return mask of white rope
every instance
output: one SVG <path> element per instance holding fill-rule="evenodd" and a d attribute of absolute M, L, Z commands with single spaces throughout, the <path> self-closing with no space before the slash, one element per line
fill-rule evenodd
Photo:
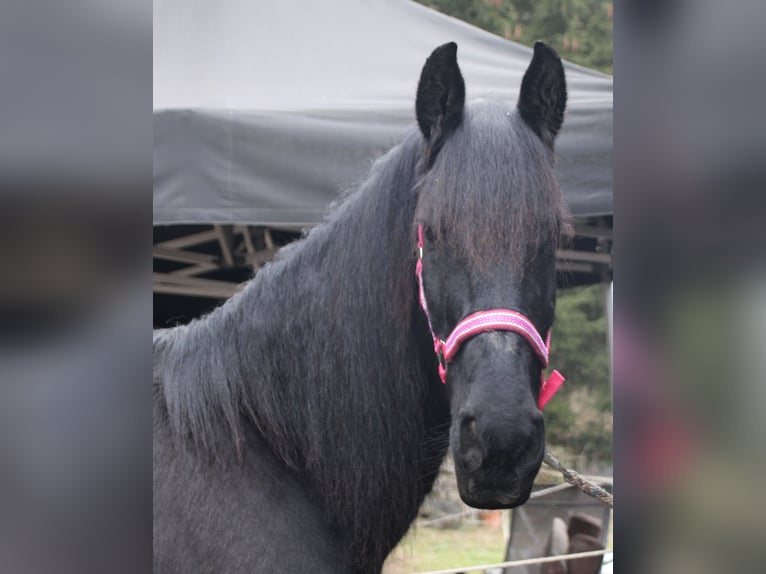
<path fill-rule="evenodd" d="M 479 513 L 478 509 L 468 509 L 457 513 L 443 516 L 438 518 L 421 521 L 415 523 L 415 527 L 425 527 L 437 524 L 457 518 Z M 530 499 L 534 499 L 563 490 L 574 487 L 570 484 L 566 482 L 533 492 L 530 496 Z"/>
<path fill-rule="evenodd" d="M 552 493 L 568 489 L 574 486 L 570 484 L 565 482 L 560 484 L 536 491 L 531 494 L 529 498 L 534 499 L 545 496 Z"/>
<path fill-rule="evenodd" d="M 468 509 L 457 513 L 443 516 L 438 518 L 422 521 L 416 522 L 414 526 L 419 527 L 430 526 L 436 524 L 447 521 L 452 519 L 474 514 L 478 514 L 479 511 L 475 509 Z"/>
<path fill-rule="evenodd" d="M 431 571 L 415 573 L 413 574 L 460 574 L 466 572 L 499 568 L 509 568 L 526 565 L 578 559 L 597 556 L 605 554 L 607 550 L 592 551 L 536 558 L 518 560 L 492 564 L 468 566 L 443 570 Z"/>

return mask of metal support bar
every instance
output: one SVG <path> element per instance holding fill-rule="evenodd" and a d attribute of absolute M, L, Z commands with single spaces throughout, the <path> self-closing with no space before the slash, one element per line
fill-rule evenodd
<path fill-rule="evenodd" d="M 170 275 L 183 276 L 193 276 L 210 272 L 219 269 L 218 265 L 210 263 L 201 263 L 195 265 L 170 272 Z"/>
<path fill-rule="evenodd" d="M 156 244 L 155 247 L 161 247 L 171 249 L 182 249 L 213 241 L 217 239 L 217 235 L 215 230 L 210 230 L 206 231 L 183 236 L 178 238 L 161 242 Z"/>
<path fill-rule="evenodd" d="M 248 253 L 245 257 L 246 261 L 250 264 L 256 269 L 268 261 L 272 260 L 278 249 L 272 248 L 252 253 Z"/>
<path fill-rule="evenodd" d="M 605 253 L 596 253 L 584 251 L 568 250 L 557 250 L 557 258 L 569 261 L 588 262 L 606 265 L 611 267 L 612 259 L 611 254 Z"/>
<path fill-rule="evenodd" d="M 242 226 L 241 233 L 243 236 L 246 249 L 247 253 L 255 253 L 256 251 L 252 238 L 249 226 Z"/>
<path fill-rule="evenodd" d="M 239 290 L 241 286 L 239 284 L 223 281 L 155 272 L 153 273 L 154 289 L 155 292 L 186 294 L 192 294 L 199 296 L 221 298 L 227 298 L 231 296 Z"/>
<path fill-rule="evenodd" d="M 208 287 L 202 288 L 192 286 L 188 286 L 160 283 L 155 283 L 152 290 L 157 293 L 195 297 L 207 298 L 223 300 L 228 299 L 232 294 L 227 290 L 220 290 L 212 289 Z"/>
<path fill-rule="evenodd" d="M 168 248 L 155 245 L 153 249 L 153 256 L 154 258 L 192 264 L 200 264 L 202 263 L 217 264 L 220 258 L 214 255 Z"/>
<path fill-rule="evenodd" d="M 561 261 L 556 261 L 555 267 L 558 272 L 586 273 L 591 274 L 596 272 L 596 268 L 594 264 L 586 263 L 581 263 Z"/>
<path fill-rule="evenodd" d="M 576 235 L 583 237 L 613 240 L 613 229 L 608 227 L 602 227 L 575 223 L 574 230 Z"/>
<path fill-rule="evenodd" d="M 227 267 L 233 267 L 234 265 L 233 248 L 232 250 L 233 242 L 233 235 L 231 227 L 216 224 L 214 227 L 221 249 L 224 262 Z"/>

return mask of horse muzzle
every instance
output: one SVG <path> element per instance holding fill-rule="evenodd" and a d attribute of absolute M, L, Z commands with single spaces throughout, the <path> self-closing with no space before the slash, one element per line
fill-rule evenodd
<path fill-rule="evenodd" d="M 479 508 L 511 508 L 521 505 L 529 498 L 534 480 L 538 472 L 544 456 L 544 425 L 540 411 L 527 418 L 524 425 L 513 427 L 506 425 L 493 430 L 492 425 L 470 415 L 463 415 L 459 417 L 453 449 L 458 487 L 461 497 L 466 504 Z"/>
<path fill-rule="evenodd" d="M 459 493 L 462 500 L 471 507 L 486 509 L 495 509 L 512 508 L 522 505 L 528 500 L 532 490 L 534 480 L 542 461 L 542 455 L 538 461 L 531 461 L 523 466 L 510 469 L 481 469 L 472 472 L 463 470 L 456 463 L 456 475 Z"/>

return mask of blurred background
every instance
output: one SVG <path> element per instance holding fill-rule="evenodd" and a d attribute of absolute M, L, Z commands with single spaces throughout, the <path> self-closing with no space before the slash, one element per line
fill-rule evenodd
<path fill-rule="evenodd" d="M 765 559 L 762 541 L 764 448 L 763 336 L 766 332 L 764 157 L 763 3 L 754 0 L 637 2 L 607 3 L 582 1 L 407 3 L 393 1 L 375 5 L 433 8 L 492 34 L 494 41 L 460 26 L 453 28 L 488 50 L 502 42 L 549 41 L 571 65 L 567 70 L 598 93 L 601 79 L 614 73 L 613 181 L 597 177 L 596 211 L 572 211 L 595 219 L 580 225 L 598 237 L 580 236 L 579 257 L 561 277 L 554 363 L 571 379 L 545 412 L 551 442 L 568 464 L 599 471 L 614 462 L 618 508 L 612 538 L 620 540 L 621 569 L 649 572 L 761 571 Z M 11 572 L 134 572 L 151 570 L 151 391 L 151 327 L 185 322 L 214 305 L 222 297 L 170 293 L 154 274 L 212 263 L 218 268 L 196 277 L 236 285 L 256 270 L 259 255 L 248 258 L 246 224 L 256 255 L 290 241 L 313 213 L 285 228 L 236 222 L 159 221 L 152 196 L 165 172 L 157 170 L 159 113 L 152 54 L 163 47 L 156 34 L 166 3 L 69 0 L 56 3 L 12 0 L 4 4 L 0 28 L 0 190 L 0 570 Z M 424 25 L 409 92 L 404 85 L 391 85 L 382 99 L 397 104 L 371 121 L 392 139 L 411 100 L 396 102 L 396 94 L 412 93 L 422 59 L 431 51 L 429 25 Z M 460 548 L 464 527 L 490 534 L 490 556 L 470 556 L 458 565 L 502 556 L 504 538 L 495 516 L 471 516 L 448 546 Z M 200 232 L 213 241 L 169 248 L 212 255 L 179 262 L 157 257 L 157 245 Z M 607 283 L 614 278 L 613 377 L 609 376 Z M 196 53 L 198 64 L 175 84 L 184 89 L 206 82 L 204 53 Z M 359 168 L 390 144 L 382 139 L 360 148 Z M 505 89 L 494 83 L 499 93 L 513 98 L 515 70 L 509 69 Z M 461 66 L 480 70 L 460 44 Z M 477 74 L 473 85 L 494 86 L 489 77 Z M 505 48 L 496 70 L 519 49 Z M 615 194 L 605 210 L 603 189 Z M 424 555 L 406 549 L 402 561 Z M 564 168 L 592 165 L 579 158 Z M 234 246 L 229 265 L 223 245 Z M 583 118 L 578 137 L 592 124 Z M 344 186 L 358 176 L 347 171 Z"/>

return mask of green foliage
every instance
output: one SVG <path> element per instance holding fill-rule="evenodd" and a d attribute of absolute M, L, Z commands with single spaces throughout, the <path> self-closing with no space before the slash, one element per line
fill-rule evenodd
<path fill-rule="evenodd" d="M 612 2 L 601 0 L 416 0 L 425 5 L 511 40 L 530 46 L 537 40 L 542 40 L 554 47 L 562 57 L 570 61 L 611 74 L 613 46 Z"/>
<path fill-rule="evenodd" d="M 552 363 L 580 386 L 593 391 L 609 390 L 609 361 L 604 300 L 605 296 L 602 285 L 591 286 L 560 290 L 557 296 L 556 317 L 553 332 Z"/>
<path fill-rule="evenodd" d="M 550 443 L 565 447 L 570 453 L 603 460 L 611 459 L 612 410 L 609 359 L 603 285 L 560 290 L 557 299 L 556 319 L 553 330 L 551 364 L 567 377 L 567 381 L 557 395 L 546 407 L 545 413 L 547 438 Z"/>

